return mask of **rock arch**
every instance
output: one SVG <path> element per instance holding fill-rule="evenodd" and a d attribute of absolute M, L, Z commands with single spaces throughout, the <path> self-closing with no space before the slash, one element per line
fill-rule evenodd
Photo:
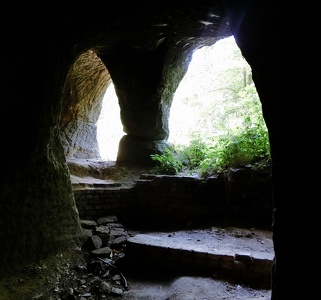
<path fill-rule="evenodd" d="M 91 6 L 78 3 L 43 3 L 36 5 L 25 3 L 1 5 L 1 36 L 2 40 L 0 78 L 2 157 L 2 179 L 0 189 L 0 240 L 0 262 L 3 272 L 22 269 L 26 264 L 39 260 L 77 240 L 81 232 L 65 159 L 65 150 L 60 129 L 66 124 L 68 106 L 64 94 L 68 89 L 65 85 L 69 70 L 83 53 L 93 50 L 107 66 L 121 99 L 122 119 L 130 138 L 122 141 L 124 149 L 153 141 L 153 146 L 160 146 L 167 133 L 166 113 L 174 92 L 186 69 L 190 55 L 198 46 L 210 44 L 233 33 L 244 56 L 252 67 L 254 80 L 263 106 L 264 117 L 269 130 L 273 164 L 272 177 L 274 191 L 273 202 L 274 206 L 273 227 L 276 261 L 273 271 L 272 299 L 312 299 L 319 295 L 318 287 L 320 276 L 313 271 L 321 267 L 315 254 L 315 237 L 319 235 L 319 150 L 315 142 L 320 135 L 319 106 L 320 91 L 318 77 L 320 46 L 315 42 L 318 35 L 318 9 L 312 2 L 301 6 L 286 6 L 278 2 L 244 1 L 203 1 L 191 1 L 122 1 L 112 4 L 102 0 Z M 137 151 L 120 152 L 120 160 L 136 158 Z M 88 95 L 103 92 L 103 85 L 94 88 Z M 150 119 L 140 114 L 147 106 Z M 128 100 L 137 111 L 126 110 Z M 149 80 L 148 88 L 137 79 Z M 92 121 L 96 117 L 88 111 Z M 16 126 L 11 126 L 14 116 Z M 144 119 L 149 125 L 139 123 Z M 132 66 L 129 74 L 126 66 Z M 149 143 L 144 146 L 148 153 Z"/>

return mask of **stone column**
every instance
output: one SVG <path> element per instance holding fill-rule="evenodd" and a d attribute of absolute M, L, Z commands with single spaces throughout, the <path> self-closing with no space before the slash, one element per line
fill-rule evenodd
<path fill-rule="evenodd" d="M 123 129 L 126 134 L 120 141 L 117 159 L 118 162 L 131 162 L 141 164 L 147 164 L 151 163 L 150 155 L 162 152 L 166 146 L 166 141 L 169 135 L 168 122 L 170 104 L 172 97 L 169 99 L 163 96 L 162 82 L 163 78 L 163 65 L 166 48 L 165 46 L 160 46 L 155 49 L 141 53 L 120 53 L 116 55 L 100 55 L 101 59 L 106 66 L 111 75 L 120 106 L 120 115 Z"/>

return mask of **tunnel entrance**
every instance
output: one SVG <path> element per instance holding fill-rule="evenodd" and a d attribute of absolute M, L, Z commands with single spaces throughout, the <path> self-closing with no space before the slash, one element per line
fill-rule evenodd
<path fill-rule="evenodd" d="M 105 160 L 112 161 L 116 161 L 119 141 L 124 134 L 120 117 L 120 110 L 116 93 L 112 81 L 107 89 L 103 99 L 101 112 L 99 118 L 97 122 L 97 139 L 101 158 Z"/>
<path fill-rule="evenodd" d="M 187 147 L 193 142 L 201 140 L 203 144 L 210 147 L 213 139 L 223 135 L 227 137 L 233 134 L 244 135 L 235 139 L 234 143 L 243 143 L 243 147 L 252 147 L 240 139 L 251 139 L 251 135 L 264 133 L 267 138 L 267 129 L 262 116 L 261 104 L 252 79 L 251 69 L 243 57 L 232 36 L 217 42 L 213 45 L 200 48 L 194 52 L 187 72 L 178 87 L 174 95 L 169 118 L 169 136 L 167 142 L 171 145 L 176 145 Z M 97 139 L 102 159 L 116 161 L 119 140 L 125 134 L 122 129 L 119 106 L 112 82 L 107 89 L 104 98 L 101 113 L 97 123 Z"/>
<path fill-rule="evenodd" d="M 247 299 L 257 294 L 270 296 L 269 285 L 270 266 L 273 255 L 272 242 L 270 237 L 271 231 L 267 230 L 267 236 L 263 239 L 257 228 L 226 227 L 218 227 L 198 228 L 192 223 L 188 223 L 182 230 L 176 229 L 169 232 L 160 227 L 156 232 L 131 228 L 127 223 L 125 228 L 129 235 L 126 240 L 126 248 L 130 251 L 125 254 L 126 259 L 124 265 L 120 265 L 120 269 L 124 271 L 136 294 L 150 295 L 155 292 L 154 285 L 163 289 L 165 295 L 172 293 L 171 288 L 167 289 L 163 279 L 170 281 L 169 274 L 176 276 L 181 283 L 184 278 L 189 278 L 191 284 L 195 284 L 195 274 L 213 279 L 226 280 L 230 285 L 235 297 L 237 289 L 243 288 L 242 294 L 246 294 Z M 123 180 L 128 177 L 128 170 L 122 169 L 123 177 L 112 177 L 111 173 L 118 167 L 114 165 L 108 165 L 106 169 L 99 168 L 104 165 L 96 162 L 97 170 L 90 160 L 85 160 L 86 165 L 80 166 L 83 171 L 87 166 L 92 178 L 82 186 L 78 186 L 75 195 L 77 203 L 90 211 L 97 209 L 102 216 L 104 210 L 120 216 L 121 222 L 125 206 L 130 210 L 137 206 L 142 199 L 132 198 L 131 193 L 135 187 L 124 184 Z M 227 111 L 231 112 L 225 117 L 231 117 L 235 116 L 235 111 L 228 110 L 221 105 L 226 99 L 221 95 L 221 101 L 218 106 L 211 102 L 213 93 L 219 93 L 224 89 L 211 87 L 206 91 L 201 91 L 205 98 L 195 95 L 195 89 L 187 89 L 191 84 L 183 81 L 174 97 L 171 118 L 170 133 L 169 142 L 178 143 L 188 143 L 185 138 L 190 138 L 200 121 L 205 121 L 198 130 L 215 130 L 216 123 L 212 121 L 211 114 L 203 115 L 211 111 L 208 107 L 214 106 L 212 111 L 217 111 L 223 115 Z M 104 136 L 103 142 L 115 146 L 110 154 L 104 154 L 100 151 L 102 158 L 108 160 L 115 160 L 118 147 L 118 140 L 123 135 L 119 112 L 119 108 L 112 84 L 111 83 L 105 94 L 107 98 L 107 113 L 102 115 L 97 124 L 97 136 L 98 142 L 102 137 L 98 131 L 103 130 L 110 133 L 110 138 Z M 175 130 L 175 104 L 189 102 L 189 98 L 196 98 L 198 102 L 189 104 L 185 111 L 201 111 L 195 115 L 195 123 L 191 123 L 192 126 L 182 126 L 182 121 Z M 259 274 L 264 267 L 264 288 L 257 291 L 253 288 L 241 287 L 243 280 L 250 282 L 256 275 L 252 271 L 254 267 Z M 220 270 L 227 271 L 226 277 L 216 274 L 202 273 L 202 267 L 209 266 L 207 262 L 211 261 Z M 153 187 L 153 179 L 137 176 L 134 181 L 141 186 L 150 180 Z M 248 73 L 240 72 L 241 86 L 249 82 Z M 145 194 L 159 202 L 157 197 L 161 194 L 157 189 L 154 194 L 138 192 L 132 194 Z M 176 273 L 172 266 L 179 266 L 189 269 L 188 273 Z M 236 126 L 241 125 L 233 118 L 231 122 L 223 118 L 223 125 Z M 180 89 L 189 91 L 193 96 L 180 95 L 181 99 L 176 98 L 180 93 Z M 204 85 L 207 81 L 202 78 L 197 82 L 199 87 Z M 110 122 L 109 128 L 104 128 L 103 124 L 107 117 Z M 201 268 L 201 273 L 193 273 L 196 264 Z M 107 180 L 95 178 L 97 174 L 106 175 Z M 155 268 L 160 277 L 151 280 L 151 276 L 155 274 Z M 144 212 L 137 214 L 136 208 L 134 218 L 141 218 Z M 209 286 L 202 288 L 202 295 L 206 298 L 206 291 Z M 162 214 L 163 224 L 169 221 L 166 216 Z M 233 251 L 235 244 L 238 248 L 234 254 L 225 251 Z M 214 244 L 215 240 L 222 242 L 217 248 Z M 182 116 L 182 107 L 178 105 L 177 109 Z M 182 127 L 187 127 L 189 131 L 182 133 Z M 190 210 L 204 210 L 204 207 L 194 208 Z M 87 217 L 88 221 L 93 221 L 96 217 Z M 197 79 L 191 75 L 195 86 Z M 100 247 L 91 251 L 101 252 Z M 188 294 L 192 292 L 185 290 L 182 294 Z M 175 293 L 182 287 L 178 284 Z M 159 240 L 158 245 L 150 241 Z M 233 98 L 233 90 L 228 98 Z M 175 188 L 171 188 L 172 194 L 177 185 L 175 183 Z M 200 72 L 200 67 L 196 67 L 196 71 Z M 92 243 L 97 239 L 91 237 Z M 166 268 L 160 272 L 161 266 Z M 116 254 L 121 249 L 115 249 Z M 234 274 L 232 280 L 230 271 Z M 169 182 L 171 178 L 164 178 Z M 99 236 L 99 233 L 91 231 L 95 234 Z M 230 203 L 232 207 L 236 204 Z M 244 244 L 240 243 L 242 238 Z M 189 286 L 185 284 L 185 289 Z M 177 245 L 181 246 L 178 250 Z M 113 116 L 109 115 L 113 112 Z M 255 256 L 259 252 L 259 256 Z M 196 293 L 194 289 L 192 293 Z"/>

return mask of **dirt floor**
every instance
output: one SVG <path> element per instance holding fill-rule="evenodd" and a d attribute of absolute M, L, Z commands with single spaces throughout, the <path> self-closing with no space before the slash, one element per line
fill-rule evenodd
<path fill-rule="evenodd" d="M 204 276 L 197 274 L 165 274 L 156 269 L 151 272 L 145 272 L 139 268 L 123 271 L 129 287 L 120 296 L 109 293 L 97 297 L 89 293 L 78 294 L 77 290 L 81 285 L 85 285 L 90 275 L 83 273 L 87 266 L 86 254 L 89 254 L 80 247 L 70 249 L 67 253 L 60 253 L 37 265 L 27 267 L 22 273 L 0 281 L 0 300 L 107 300 L 224 300 L 252 300 L 257 299 L 266 300 L 271 299 L 271 290 L 254 288 L 231 280 L 218 278 L 215 274 Z M 129 231 L 130 238 L 142 234 L 159 238 L 166 243 L 182 243 L 195 247 L 204 247 L 213 251 L 216 249 L 230 251 L 234 249 L 270 257 L 273 257 L 273 248 L 270 230 L 261 230 L 254 228 L 217 228 L 213 227 L 204 229 L 191 229 L 187 231 L 167 232 L 160 233 Z M 133 166 L 126 167 L 117 165 L 113 162 L 90 160 L 69 160 L 68 164 L 71 174 L 71 179 L 74 184 L 81 182 L 91 183 L 96 181 L 109 182 L 121 182 L 122 186 L 131 186 L 141 173 L 146 173 L 150 170 Z M 26 293 L 30 296 L 25 298 Z"/>
<path fill-rule="evenodd" d="M 166 279 L 162 278 L 132 278 L 134 279 L 129 278 L 130 282 L 130 290 L 121 298 L 128 300 L 216 300 L 233 300 L 237 299 L 246 300 L 252 300 L 257 299 L 266 300 L 271 299 L 271 294 L 269 290 L 258 290 L 238 284 L 207 277 L 181 276 L 173 277 L 169 275 Z"/>
<path fill-rule="evenodd" d="M 85 270 L 87 266 L 86 253 L 78 249 L 66 253 L 60 253 L 37 265 L 31 265 L 24 269 L 22 273 L 2 280 L 0 280 L 0 300 L 7 300 L 113 300 L 224 300 L 252 300 L 257 299 L 266 300 L 271 299 L 271 293 L 270 289 L 259 289 L 225 279 L 217 279 L 214 273 L 212 276 L 206 276 L 179 274 L 167 274 L 161 273 L 156 270 L 153 272 L 146 272 L 139 269 L 126 270 L 122 270 L 123 274 L 126 278 L 129 287 L 120 295 L 108 294 L 96 296 L 92 293 L 78 293 L 81 289 L 92 277 L 87 274 L 86 276 L 78 270 Z"/>

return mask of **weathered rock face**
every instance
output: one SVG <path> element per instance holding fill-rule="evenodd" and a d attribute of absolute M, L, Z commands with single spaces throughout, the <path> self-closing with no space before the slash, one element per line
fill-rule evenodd
<path fill-rule="evenodd" d="M 96 124 L 101 110 L 103 97 L 107 87 L 111 82 L 111 78 L 106 68 L 101 61 L 91 49 L 80 55 L 69 71 L 64 87 L 62 101 L 62 108 L 60 124 L 61 130 L 61 137 L 65 151 L 66 157 L 85 158 L 100 158 L 99 149 L 97 141 L 97 128 Z"/>
<path fill-rule="evenodd" d="M 103 34 L 103 40 L 96 41 L 88 52 L 81 54 L 77 61 L 71 66 L 66 80 L 63 98 L 63 107 L 61 124 L 63 145 L 67 156 L 82 158 L 100 158 L 96 135 L 96 125 L 100 112 L 103 95 L 111 80 L 113 81 L 119 102 L 123 129 L 126 134 L 120 141 L 117 161 L 141 164 L 151 164 L 150 154 L 161 153 L 166 145 L 166 141 L 169 134 L 168 122 L 170 109 L 174 93 L 185 73 L 194 50 L 205 45 L 210 45 L 222 38 L 231 35 L 226 19 L 226 13 L 221 5 L 216 4 L 194 10 L 187 6 L 183 9 L 179 7 L 159 6 L 159 16 L 154 16 L 154 6 L 144 7 L 144 11 L 135 15 L 129 14 L 130 21 L 119 21 L 119 27 L 111 32 L 109 30 L 99 33 L 102 28 L 97 28 L 97 38 L 102 39 L 98 34 Z M 129 12 L 128 7 L 121 11 Z M 134 11 L 140 9 L 135 6 Z"/>
<path fill-rule="evenodd" d="M 288 299 L 317 298 L 317 289 L 309 288 L 320 280 L 311 271 L 311 266 L 320 267 L 320 263 L 315 261 L 310 252 L 313 247 L 314 236 L 318 236 L 318 220 L 319 216 L 318 201 L 320 194 L 318 190 L 319 175 L 317 170 L 320 166 L 320 162 L 314 159 L 319 156 L 319 151 L 311 143 L 311 138 L 320 131 L 320 124 L 318 120 L 318 99 L 321 93 L 315 89 L 316 82 L 314 68 L 320 65 L 320 60 L 313 55 L 319 46 L 315 47 L 314 36 L 317 25 L 315 17 L 315 7 L 309 6 L 300 14 L 298 9 L 282 5 L 272 8 L 271 4 L 248 1 L 246 9 L 241 2 L 235 2 L 230 8 L 230 27 L 243 54 L 252 67 L 253 78 L 262 103 L 263 112 L 269 132 L 273 166 L 272 172 L 274 213 L 273 218 L 273 237 L 275 252 L 275 265 L 273 269 L 272 299 Z M 299 179 L 298 174 L 308 174 L 303 178 Z M 300 15 L 300 20 L 293 18 L 296 14 Z M 292 261 L 299 261 L 298 265 L 294 266 Z M 298 36 L 302 37 L 298 43 Z M 293 290 L 294 285 L 299 288 Z"/>
<path fill-rule="evenodd" d="M 68 2 L 60 6 L 56 3 L 43 3 L 35 5 L 28 3 L 2 4 L 0 23 L 2 44 L 1 51 L 0 83 L 2 143 L 3 164 L 2 169 L 3 178 L 0 189 L 0 241 L 0 262 L 3 272 L 11 271 L 42 258 L 73 241 L 81 231 L 70 182 L 66 156 L 95 158 L 99 155 L 95 138 L 96 125 L 104 92 L 112 79 L 116 89 L 121 110 L 121 119 L 127 135 L 121 140 L 118 159 L 124 162 L 140 159 L 140 163 L 148 162 L 149 150 L 162 151 L 168 135 L 168 115 L 175 90 L 185 73 L 193 51 L 198 48 L 233 34 L 244 56 L 252 67 L 254 81 L 262 103 L 264 116 L 269 130 L 273 164 L 272 177 L 274 190 L 273 203 L 275 207 L 273 223 L 276 263 L 273 272 L 272 299 L 314 299 L 318 294 L 319 277 L 310 270 L 312 265 L 317 271 L 321 265 L 311 253 L 314 237 L 319 235 L 319 151 L 313 142 L 320 135 L 319 106 L 320 89 L 318 77 L 320 46 L 315 43 L 318 33 L 318 10 L 312 3 L 301 7 L 283 6 L 277 2 L 247 1 L 166 1 L 135 1 L 98 1 L 92 6 Z"/>

